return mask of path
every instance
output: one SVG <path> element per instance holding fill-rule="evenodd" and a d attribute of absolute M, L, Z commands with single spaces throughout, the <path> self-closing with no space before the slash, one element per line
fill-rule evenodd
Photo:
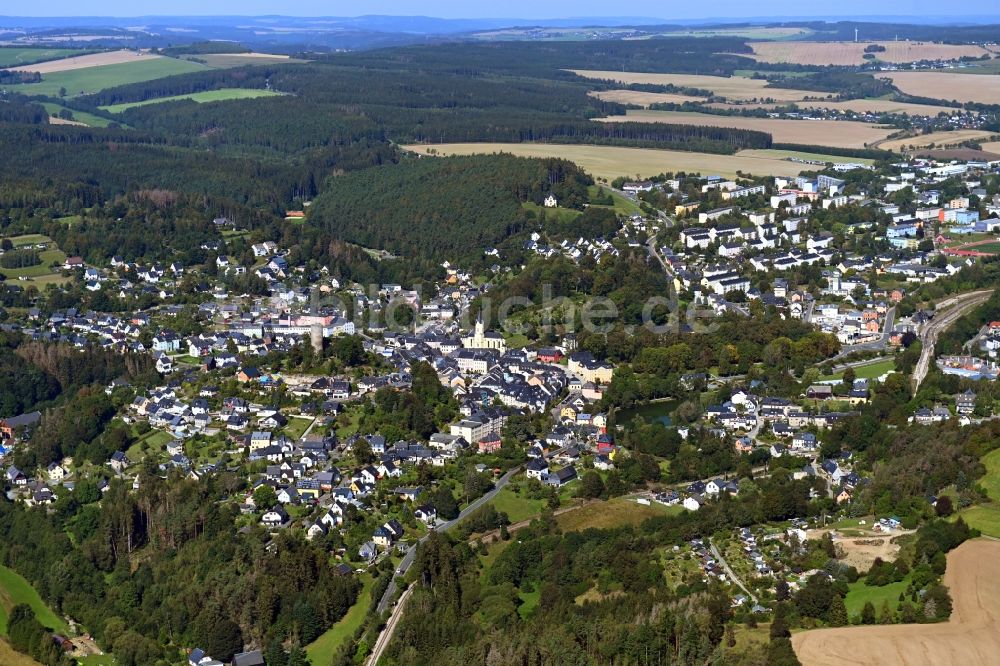
<path fill-rule="evenodd" d="M 736 575 L 715 545 L 711 538 L 709 538 L 709 546 L 713 555 L 722 566 L 730 580 L 731 580 L 752 600 L 754 604 L 759 604 L 758 599 L 744 584 L 740 578 Z"/>
<path fill-rule="evenodd" d="M 933 320 L 923 327 L 920 334 L 922 349 L 920 358 L 914 369 L 912 380 L 912 385 L 914 392 L 920 387 L 921 383 L 925 379 L 934 356 L 934 348 L 939 335 L 950 326 L 959 318 L 989 299 L 993 292 L 992 290 L 980 290 L 949 299 L 938 304 L 938 311 Z"/>

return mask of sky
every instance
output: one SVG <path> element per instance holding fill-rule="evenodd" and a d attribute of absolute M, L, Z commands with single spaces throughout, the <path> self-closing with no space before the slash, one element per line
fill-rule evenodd
<path fill-rule="evenodd" d="M 627 3 L 609 3 L 605 0 L 507 0 L 497 3 L 480 0 L 297 0 L 293 2 L 280 2 L 276 0 L 47 0 L 43 3 L 32 3 L 21 0 L 1 0 L 0 15 L 17 16 L 49 16 L 226 15 L 351 16 L 367 15 L 428 16 L 447 18 L 534 18 L 538 19 L 597 16 L 626 16 L 674 19 L 752 17 L 856 16 L 949 16 L 1000 15 L 998 0 L 966 0 L 945 5 L 938 0 L 840 0 L 834 3 L 806 2 L 799 0 L 765 0 L 761 3 L 742 0 L 716 0 L 711 3 L 699 3 L 688 0 L 632 0 Z"/>

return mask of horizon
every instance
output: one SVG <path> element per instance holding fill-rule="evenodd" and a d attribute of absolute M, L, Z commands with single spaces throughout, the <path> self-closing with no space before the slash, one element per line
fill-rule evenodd
<path fill-rule="evenodd" d="M 862 0 L 842 0 L 837 13 L 832 13 L 827 5 L 806 6 L 793 0 L 773 0 L 748 12 L 745 4 L 736 0 L 722 0 L 712 5 L 711 15 L 703 14 L 705 7 L 651 0 L 638 0 L 630 4 L 628 14 L 609 14 L 607 4 L 594 1 L 552 0 L 543 4 L 526 0 L 510 0 L 503 15 L 497 15 L 493 7 L 480 7 L 456 0 L 427 0 L 417 3 L 407 0 L 373 0 L 364 5 L 365 11 L 356 13 L 333 7 L 323 0 L 302 0 L 293 11 L 270 0 L 221 0 L 210 5 L 194 0 L 140 2 L 141 11 L 136 10 L 136 3 L 119 0 L 103 0 L 87 4 L 87 11 L 81 12 L 80 3 L 67 0 L 53 0 L 43 5 L 20 5 L 0 11 L 1 18 L 45 19 L 212 18 L 238 17 L 243 18 L 356 19 L 374 17 L 456 20 L 519 21 L 543 20 L 630 19 L 646 21 L 764 21 L 908 19 L 939 20 L 948 23 L 1000 18 L 1000 12 L 992 0 L 970 0 L 944 14 L 940 3 L 930 0 L 889 0 L 875 4 Z"/>

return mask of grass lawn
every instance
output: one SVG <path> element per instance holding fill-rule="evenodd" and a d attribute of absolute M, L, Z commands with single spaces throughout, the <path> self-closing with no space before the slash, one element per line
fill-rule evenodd
<path fill-rule="evenodd" d="M 107 127 L 112 121 L 108 119 L 89 113 L 72 109 L 69 109 L 73 115 L 72 120 L 83 123 L 91 127 Z M 58 104 L 49 102 L 45 102 L 41 104 L 51 116 L 57 116 L 61 110 L 67 108 Z"/>
<path fill-rule="evenodd" d="M 133 462 L 139 462 L 145 455 L 163 453 L 167 444 L 174 440 L 173 436 L 165 431 L 153 429 L 127 449 L 126 456 Z"/>
<path fill-rule="evenodd" d="M 537 216 L 541 217 L 550 218 L 554 216 L 560 224 L 566 224 L 570 223 L 583 213 L 580 211 L 561 207 L 547 208 L 531 202 L 526 202 L 521 205 L 526 209 L 535 212 Z"/>
<path fill-rule="evenodd" d="M 601 529 L 612 528 L 627 525 L 637 525 L 652 517 L 682 513 L 683 508 L 679 506 L 665 506 L 655 503 L 649 506 L 639 504 L 632 500 L 618 498 L 605 502 L 594 502 L 576 510 L 567 512 L 556 517 L 556 521 L 564 531 L 581 531 L 592 528 Z"/>
<path fill-rule="evenodd" d="M 66 257 L 65 253 L 58 249 L 49 237 L 41 234 L 28 234 L 10 238 L 15 248 L 44 243 L 48 243 L 48 249 L 40 251 L 39 255 L 41 260 L 40 264 L 19 269 L 0 269 L 7 278 L 7 282 L 14 283 L 22 282 L 17 278 L 26 278 L 40 287 L 48 283 L 58 283 L 67 281 L 58 270 L 54 271 L 48 266 L 54 262 L 61 264 L 65 261 Z"/>
<path fill-rule="evenodd" d="M 529 338 L 525 335 L 520 333 L 510 333 L 504 332 L 503 334 L 508 347 L 509 348 L 522 348 L 527 346 L 530 342 Z"/>
<path fill-rule="evenodd" d="M 332 662 L 333 656 L 337 649 L 354 635 L 355 631 L 361 626 L 371 603 L 373 581 L 370 575 L 365 574 L 361 576 L 363 586 L 357 601 L 341 619 L 312 643 L 306 647 L 306 653 L 312 664 L 328 664 Z"/>
<path fill-rule="evenodd" d="M 909 580 L 905 579 L 902 581 L 879 587 L 868 586 L 862 580 L 849 584 L 849 591 L 845 599 L 845 603 L 849 618 L 860 615 L 866 602 L 871 602 L 878 614 L 884 602 L 889 604 L 890 609 L 896 609 L 900 593 L 905 593 Z"/>
<path fill-rule="evenodd" d="M 13 67 L 45 61 L 65 58 L 87 53 L 88 50 L 80 49 L 36 48 L 13 47 L 2 47 L 0 51 L 0 67 Z"/>
<path fill-rule="evenodd" d="M 497 511 L 505 512 L 512 523 L 523 521 L 539 515 L 547 503 L 543 500 L 526 498 L 514 493 L 508 488 L 504 488 L 494 497 L 493 504 Z"/>
<path fill-rule="evenodd" d="M 521 602 L 517 609 L 519 616 L 523 619 L 527 619 L 532 612 L 538 605 L 540 601 L 540 589 L 536 589 L 530 592 L 519 591 L 518 595 Z"/>
<path fill-rule="evenodd" d="M 336 425 L 336 433 L 339 438 L 343 439 L 357 432 L 361 416 L 361 409 L 350 409 L 337 416 Z"/>
<path fill-rule="evenodd" d="M 11 237 L 11 240 L 14 247 L 23 247 L 27 245 L 32 245 L 40 243 L 52 243 L 51 237 L 41 234 L 26 234 L 24 235 Z"/>
<path fill-rule="evenodd" d="M 295 440 L 300 439 L 313 421 L 315 419 L 309 418 L 289 417 L 284 432 L 290 439 Z"/>
<path fill-rule="evenodd" d="M 27 95 L 38 95 L 59 96 L 60 88 L 65 88 L 67 96 L 75 96 L 97 92 L 106 88 L 153 80 L 170 76 L 209 69 L 205 65 L 173 58 L 158 58 L 154 59 L 85 68 L 44 74 L 42 82 L 7 86 L 11 91 Z"/>
<path fill-rule="evenodd" d="M 132 102 L 100 107 L 101 109 L 114 113 L 120 113 L 130 108 L 154 104 L 184 100 L 189 100 L 199 103 L 204 103 L 231 100 L 250 99 L 262 97 L 277 96 L 282 94 L 271 90 L 243 88 L 225 88 L 220 90 L 205 91 L 196 93 L 150 99 L 138 102 Z"/>
<path fill-rule="evenodd" d="M 856 378 L 861 379 L 874 379 L 888 372 L 895 370 L 895 360 L 890 358 L 884 359 L 878 362 L 854 368 Z M 824 381 L 835 380 L 842 380 L 843 376 L 843 371 L 830 376 L 821 376 L 820 379 Z"/>
<path fill-rule="evenodd" d="M 28 656 L 14 650 L 6 640 L 0 640 L 0 664 L 7 666 L 42 666 Z"/>
<path fill-rule="evenodd" d="M 606 187 L 604 188 L 598 185 L 593 185 L 588 187 L 588 193 L 591 198 L 596 197 L 602 188 L 606 195 L 610 194 L 614 202 L 612 207 L 617 214 L 629 216 L 635 213 L 641 213 L 641 209 L 636 202 Z"/>
<path fill-rule="evenodd" d="M 82 666 L 117 666 L 118 663 L 114 656 L 109 654 L 104 654 L 100 655 L 89 655 L 83 658 L 77 659 Z"/>
<path fill-rule="evenodd" d="M 8 614 L 13 607 L 20 603 L 26 603 L 31 607 L 40 623 L 46 627 L 64 635 L 68 632 L 68 628 L 64 620 L 47 607 L 38 594 L 28 581 L 14 571 L 4 566 L 0 566 L 0 633 L 6 636 Z"/>

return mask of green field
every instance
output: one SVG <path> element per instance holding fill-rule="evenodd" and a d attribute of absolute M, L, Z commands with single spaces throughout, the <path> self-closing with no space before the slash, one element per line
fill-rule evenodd
<path fill-rule="evenodd" d="M 72 120 L 83 123 L 91 127 L 106 127 L 113 121 L 93 114 L 72 109 L 69 109 L 73 115 Z M 60 111 L 66 108 L 58 104 L 49 102 L 46 102 L 41 104 L 51 116 L 57 116 Z"/>
<path fill-rule="evenodd" d="M 280 55 L 248 54 L 231 54 L 222 53 L 218 54 L 202 54 L 181 56 L 185 59 L 202 63 L 212 68 L 221 69 L 249 66 L 256 66 L 280 64 L 293 64 L 304 63 L 308 61 Z"/>
<path fill-rule="evenodd" d="M 897 606 L 900 593 L 905 593 L 908 585 L 908 579 L 902 581 L 879 587 L 868 586 L 863 580 L 859 580 L 854 583 L 849 584 L 849 590 L 845 600 L 845 605 L 850 618 L 860 615 L 866 602 L 872 602 L 877 614 L 881 609 L 883 603 L 888 603 L 889 607 L 894 610 Z"/>
<path fill-rule="evenodd" d="M 48 267 L 53 262 L 61 263 L 65 261 L 66 255 L 56 247 L 49 237 L 39 234 L 31 234 L 11 238 L 14 247 L 22 247 L 38 243 L 50 243 L 49 248 L 40 252 L 41 264 L 20 269 L 0 269 L 7 278 L 7 282 L 18 283 L 30 282 L 40 287 L 50 283 L 57 283 L 67 281 L 58 270 L 54 271 Z M 21 281 L 17 278 L 27 278 Z"/>
<path fill-rule="evenodd" d="M 9 611 L 17 604 L 26 603 L 31 607 L 39 622 L 46 627 L 64 635 L 68 632 L 68 628 L 64 620 L 47 607 L 36 591 L 27 580 L 9 568 L 0 565 L 0 633 L 7 635 L 7 620 Z"/>
<path fill-rule="evenodd" d="M 336 624 L 305 648 L 307 655 L 312 664 L 330 664 L 336 651 L 347 641 L 351 639 L 356 631 L 362 624 L 371 604 L 373 580 L 370 575 L 364 574 L 361 578 L 363 586 L 357 601 Z"/>
<path fill-rule="evenodd" d="M 666 506 L 656 503 L 647 506 L 622 498 L 617 498 L 606 502 L 593 502 L 575 510 L 557 516 L 556 521 L 564 531 L 582 531 L 588 529 L 605 529 L 629 525 L 638 525 L 648 518 L 682 513 L 684 509 L 678 505 Z"/>
<path fill-rule="evenodd" d="M 314 419 L 306 417 L 306 418 L 289 417 L 287 424 L 284 430 L 285 435 L 294 441 L 300 439 L 313 421 Z"/>
<path fill-rule="evenodd" d="M 861 379 L 873 379 L 879 377 L 888 372 L 895 370 L 895 360 L 891 359 L 884 359 L 876 363 L 861 366 L 854 368 L 856 378 Z M 830 376 L 821 378 L 824 380 L 841 380 L 843 377 L 843 371 Z"/>
<path fill-rule="evenodd" d="M 94 93 L 106 88 L 147 81 L 174 75 L 206 70 L 206 66 L 188 61 L 171 58 L 158 58 L 154 59 L 57 72 L 43 75 L 43 79 L 40 83 L 21 84 L 9 86 L 11 91 L 29 95 L 40 95 L 59 96 L 60 88 L 65 88 L 67 96 L 73 96 Z"/>
<path fill-rule="evenodd" d="M 530 592 L 519 591 L 518 596 L 521 602 L 517 609 L 519 616 L 523 619 L 527 619 L 535 608 L 539 605 L 541 593 L 540 587 Z"/>
<path fill-rule="evenodd" d="M 174 96 L 151 99 L 139 102 L 123 103 L 99 108 L 114 113 L 119 113 L 134 107 L 185 100 L 189 100 L 200 103 L 205 103 L 230 100 L 249 99 L 274 96 L 280 96 L 278 92 L 267 90 L 243 88 L 226 88 L 224 89 Z"/>
<path fill-rule="evenodd" d="M 0 47 L 0 67 L 13 67 L 80 55 L 89 51 L 83 49 L 32 48 L 18 47 Z"/>
<path fill-rule="evenodd" d="M 161 430 L 153 429 L 130 446 L 126 452 L 126 456 L 133 462 L 137 462 L 143 459 L 147 455 L 154 455 L 165 452 L 167 444 L 171 442 L 175 439 L 171 434 Z"/>
<path fill-rule="evenodd" d="M 546 504 L 544 500 L 526 498 L 516 494 L 508 488 L 504 488 L 494 497 L 493 504 L 497 511 L 506 513 L 512 524 L 523 521 L 539 515 Z"/>
<path fill-rule="evenodd" d="M 991 501 L 987 503 L 969 507 L 963 510 L 959 514 L 969 526 L 978 529 L 985 535 L 1000 539 L 1000 448 L 984 456 L 982 461 L 986 468 L 986 474 L 977 482 L 986 492 Z"/>

